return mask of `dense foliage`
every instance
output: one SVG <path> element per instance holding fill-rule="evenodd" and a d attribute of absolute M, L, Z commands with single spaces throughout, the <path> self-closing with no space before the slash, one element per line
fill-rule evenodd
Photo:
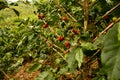
<path fill-rule="evenodd" d="M 21 3 L 28 5 L 36 6 L 37 10 L 31 12 L 37 17 L 33 18 L 29 17 L 24 20 L 21 16 L 19 10 L 12 8 L 12 9 L 18 17 L 14 21 L 15 25 L 11 26 L 0 26 L 0 78 L 11 79 L 24 79 L 28 80 L 32 77 L 20 77 L 23 67 L 26 67 L 26 64 L 30 64 L 23 73 L 30 74 L 34 74 L 35 71 L 37 76 L 32 79 L 39 80 L 120 80 L 119 72 L 120 73 L 119 69 L 120 61 L 119 57 L 120 55 L 120 27 L 120 16 L 119 12 L 120 8 L 120 4 L 119 0 L 110 0 L 109 2 L 106 0 L 68 0 L 70 1 L 64 0 L 41 0 L 39 1 L 33 1 L 31 5 L 28 1 L 24 2 L 18 2 L 11 4 L 5 4 L 10 7 L 5 8 L 11 8 L 10 6 L 14 4 L 18 4 L 17 7 Z M 0 9 L 4 9 L 1 6 Z"/>

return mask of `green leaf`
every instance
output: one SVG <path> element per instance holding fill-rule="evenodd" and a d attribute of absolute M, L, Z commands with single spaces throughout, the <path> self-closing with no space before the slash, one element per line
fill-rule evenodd
<path fill-rule="evenodd" d="M 96 40 L 95 41 L 93 44 L 94 47 L 98 48 L 102 48 L 103 46 L 104 40 L 105 42 L 106 36 L 104 35 L 102 35 Z"/>
<path fill-rule="evenodd" d="M 48 71 L 45 71 L 41 73 L 40 74 L 36 79 L 37 80 L 45 80 L 45 78 L 49 75 L 50 71 L 51 70 L 46 70 Z"/>
<path fill-rule="evenodd" d="M 103 76 L 96 76 L 96 77 L 91 80 L 105 80 L 107 79 Z"/>
<path fill-rule="evenodd" d="M 78 67 L 80 68 L 83 61 L 83 56 L 84 58 L 83 53 L 83 52 L 81 48 L 78 48 L 76 51 L 76 53 L 75 58 L 78 63 Z"/>
<path fill-rule="evenodd" d="M 23 58 L 19 58 L 17 62 L 13 64 L 10 68 L 13 68 L 18 66 L 19 65 L 23 63 L 24 59 Z"/>
<path fill-rule="evenodd" d="M 20 41 L 17 46 L 17 48 L 21 46 L 22 46 L 22 45 L 24 41 L 27 37 L 25 35 Z"/>
<path fill-rule="evenodd" d="M 49 3 L 50 0 L 41 0 L 42 3 Z"/>
<path fill-rule="evenodd" d="M 55 74 L 50 74 L 43 80 L 55 80 Z"/>
<path fill-rule="evenodd" d="M 120 42 L 120 23 L 119 21 L 118 28 L 118 39 Z"/>
<path fill-rule="evenodd" d="M 61 60 L 62 59 L 56 59 L 55 63 L 56 65 L 60 64 Z"/>
<path fill-rule="evenodd" d="M 68 69 L 69 68 L 64 67 L 63 68 L 62 67 L 58 73 L 60 74 L 64 74 L 67 73 Z"/>
<path fill-rule="evenodd" d="M 83 52 L 81 48 L 77 48 L 73 50 L 71 50 L 71 51 L 68 55 L 67 61 L 68 65 L 68 67 L 72 73 L 77 67 L 77 65 L 80 69 L 83 59 Z"/>
<path fill-rule="evenodd" d="M 25 60 L 23 58 L 19 58 L 17 62 L 18 63 L 23 64 L 21 63 Z"/>
<path fill-rule="evenodd" d="M 72 50 L 68 55 L 67 62 L 68 64 L 68 68 L 72 68 L 74 66 L 75 62 L 75 57 L 76 53 L 75 55 L 74 50 Z"/>
<path fill-rule="evenodd" d="M 120 30 L 120 22 L 116 24 L 112 27 L 114 28 L 112 28 L 107 32 L 106 37 L 104 44 L 104 45 L 101 56 L 101 60 L 103 65 L 103 69 L 104 69 L 108 76 L 108 80 L 119 80 L 120 78 L 120 74 L 119 76 L 120 72 L 120 44 L 118 36 L 119 32 L 118 34 L 118 30 Z"/>
<path fill-rule="evenodd" d="M 28 70 L 31 72 L 37 71 L 42 65 L 40 64 L 35 64 Z"/>
<path fill-rule="evenodd" d="M 91 43 L 89 42 L 82 42 L 81 45 L 83 49 L 90 50 L 94 50 L 98 48 L 96 47 Z"/>

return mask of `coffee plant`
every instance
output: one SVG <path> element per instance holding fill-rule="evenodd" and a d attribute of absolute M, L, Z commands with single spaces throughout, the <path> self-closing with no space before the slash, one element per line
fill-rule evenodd
<path fill-rule="evenodd" d="M 34 2 L 33 0 L 32 5 L 36 6 L 37 10 L 32 12 L 36 16 L 35 20 L 29 17 L 25 19 L 19 18 L 14 21 L 18 26 L 8 27 L 0 26 L 0 79 L 4 79 L 19 80 L 23 79 L 24 80 L 81 80 L 119 80 L 120 78 L 119 74 L 120 72 L 119 68 L 120 62 L 120 33 L 120 16 L 119 12 L 120 8 L 120 1 L 118 0 L 75 0 L 39 0 Z M 21 73 L 21 69 L 26 69 L 24 73 L 28 72 L 32 74 L 32 73 L 36 72 L 36 76 L 34 78 L 28 77 L 20 77 Z M 17 15 L 19 17 L 20 12 L 13 8 L 13 10 Z M 21 68 L 28 64 L 27 68 Z M 25 4 L 28 0 L 23 1 Z M 0 5 L 0 9 L 4 9 L 1 7 Z"/>

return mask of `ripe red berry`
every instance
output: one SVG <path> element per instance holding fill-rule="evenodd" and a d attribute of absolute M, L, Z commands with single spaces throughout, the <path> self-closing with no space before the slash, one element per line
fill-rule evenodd
<path fill-rule="evenodd" d="M 41 19 L 45 18 L 44 17 L 44 13 L 40 13 L 39 15 L 38 13 L 38 18 Z"/>
<path fill-rule="evenodd" d="M 66 48 L 70 48 L 70 44 L 71 45 L 69 41 L 66 41 L 64 45 Z"/>
<path fill-rule="evenodd" d="M 77 30 L 73 30 L 71 31 L 75 34 L 79 34 L 79 31 Z"/>
<path fill-rule="evenodd" d="M 64 39 L 64 37 L 62 36 L 60 36 L 56 39 L 59 41 L 63 41 Z"/>
<path fill-rule="evenodd" d="M 107 19 L 110 17 L 107 15 L 102 18 Z"/>
<path fill-rule="evenodd" d="M 46 23 L 41 27 L 46 28 L 48 27 L 48 24 Z"/>
<path fill-rule="evenodd" d="M 62 18 L 63 21 L 66 21 L 67 19 L 64 15 Z"/>

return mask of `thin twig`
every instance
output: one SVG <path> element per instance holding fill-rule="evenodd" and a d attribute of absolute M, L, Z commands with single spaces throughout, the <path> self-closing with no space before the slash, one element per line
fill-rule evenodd
<path fill-rule="evenodd" d="M 7 79 L 11 79 L 10 78 L 3 70 L 0 70 L 6 77 Z"/>
<path fill-rule="evenodd" d="M 58 53 L 58 55 L 62 57 L 64 61 L 65 60 L 67 60 L 60 54 L 62 53 L 58 52 L 55 48 L 52 48 L 54 51 Z"/>
<path fill-rule="evenodd" d="M 120 6 L 120 2 L 112 8 L 103 15 L 102 18 L 103 18 L 109 14 L 119 6 Z"/>
<path fill-rule="evenodd" d="M 79 6 L 83 8 L 83 5 L 81 1 L 79 0 L 78 0 L 78 4 L 81 5 Z"/>
<path fill-rule="evenodd" d="M 58 46 L 54 44 L 52 45 L 63 52 L 65 52 L 63 49 Z"/>
<path fill-rule="evenodd" d="M 93 6 L 93 5 L 98 1 L 94 0 L 94 3 L 93 1 L 90 5 L 89 3 L 89 8 Z"/>
<path fill-rule="evenodd" d="M 62 15 L 63 15 L 68 18 L 67 14 L 65 12 L 61 6 L 59 5 L 59 1 L 57 0 L 53 0 L 54 4 L 60 9 Z"/>
<path fill-rule="evenodd" d="M 65 51 L 61 48 L 50 41 L 44 37 L 45 36 L 40 35 L 44 40 L 46 43 L 51 44 L 53 44 L 51 45 L 55 47 L 55 48 L 52 47 L 52 49 L 56 52 L 65 60 L 65 59 L 60 53 L 60 52 L 55 49 L 56 48 L 63 52 L 64 54 Z"/>
<path fill-rule="evenodd" d="M 59 5 L 58 1 L 59 2 L 60 1 L 54 0 L 53 0 L 55 4 L 60 10 L 62 15 L 64 15 L 64 16 L 68 18 L 66 19 L 69 19 L 72 23 L 72 21 L 77 22 L 77 20 L 69 13 L 67 11 L 63 6 Z"/>
<path fill-rule="evenodd" d="M 44 40 L 51 44 L 53 44 L 53 46 L 62 51 L 62 52 L 66 52 L 58 46 L 52 43 L 52 42 L 47 40 L 44 36 L 40 35 L 44 38 Z M 53 30 L 53 28 L 49 26 L 50 31 L 53 32 L 56 36 L 60 36 Z M 44 23 L 48 23 L 44 20 L 43 21 Z"/>
<path fill-rule="evenodd" d="M 84 32 L 88 31 L 87 30 L 88 24 L 88 9 L 89 3 L 88 5 L 88 0 L 84 0 Z"/>
<path fill-rule="evenodd" d="M 100 35 L 98 35 L 94 38 L 92 42 L 96 41 L 96 39 L 97 39 L 102 35 L 108 31 L 114 24 L 120 21 L 120 18 L 119 18 L 113 22 L 106 27 L 101 33 L 98 34 Z"/>
<path fill-rule="evenodd" d="M 77 22 L 77 20 L 69 13 L 68 13 L 66 9 L 62 6 L 63 9 L 71 19 L 75 22 Z"/>
<path fill-rule="evenodd" d="M 52 30 L 54 29 L 50 26 L 48 26 L 51 32 L 53 32 L 58 38 L 59 35 L 54 31 L 56 30 Z M 43 21 L 46 25 L 47 22 L 44 20 Z"/>
<path fill-rule="evenodd" d="M 98 54 L 101 50 L 102 49 L 99 49 L 89 58 L 90 59 L 85 62 L 88 63 Z"/>
<path fill-rule="evenodd" d="M 99 20 L 94 23 L 95 24 L 96 24 L 103 18 L 109 14 L 118 7 L 120 6 L 120 2 L 117 4 L 104 14 Z"/>
<path fill-rule="evenodd" d="M 61 48 L 50 41 L 44 37 L 45 36 L 40 35 L 44 40 L 45 42 L 51 44 L 56 48 L 63 52 L 64 54 L 65 51 Z"/>

